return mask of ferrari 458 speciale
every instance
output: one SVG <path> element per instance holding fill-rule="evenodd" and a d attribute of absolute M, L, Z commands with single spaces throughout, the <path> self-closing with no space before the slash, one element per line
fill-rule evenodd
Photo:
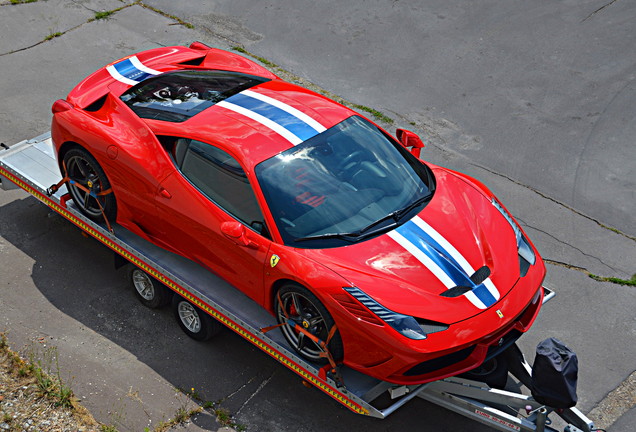
<path fill-rule="evenodd" d="M 422 141 L 413 132 L 397 129 L 397 139 L 360 114 L 317 93 L 285 81 L 258 64 L 238 54 L 211 48 L 195 41 L 190 47 L 165 47 L 148 50 L 117 60 L 87 77 L 53 107 L 52 136 L 61 171 L 70 181 L 67 187 L 76 206 L 90 218 L 114 222 L 157 245 L 200 264 L 232 284 L 276 317 L 289 344 L 309 362 L 325 362 L 321 347 L 299 327 L 325 341 L 333 359 L 367 375 L 398 384 L 424 383 L 474 369 L 516 340 L 534 322 L 542 303 L 545 266 L 537 251 L 514 218 L 484 185 L 466 175 L 420 160 Z"/>

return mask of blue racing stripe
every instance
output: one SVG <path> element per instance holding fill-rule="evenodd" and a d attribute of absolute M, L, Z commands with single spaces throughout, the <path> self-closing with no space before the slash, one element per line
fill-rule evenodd
<path fill-rule="evenodd" d="M 133 65 L 129 58 L 113 65 L 116 70 L 123 76 L 133 81 L 140 82 L 155 75 L 153 75 L 138 69 Z"/>
<path fill-rule="evenodd" d="M 495 297 L 493 296 L 484 284 L 480 284 L 474 288 L 472 292 L 483 302 L 486 307 L 489 307 L 495 303 L 496 301 Z"/>
<path fill-rule="evenodd" d="M 234 104 L 254 112 L 274 122 L 283 127 L 304 141 L 318 134 L 316 130 L 308 124 L 291 114 L 275 106 L 263 101 L 251 97 L 244 94 L 239 93 L 230 97 L 226 101 Z"/>
<path fill-rule="evenodd" d="M 452 256 L 436 241 L 416 224 L 412 221 L 407 222 L 395 230 L 421 251 L 444 271 L 455 284 L 457 286 L 471 287 L 473 292 L 487 308 L 497 301 L 494 297 L 483 284 L 475 285 Z"/>
<path fill-rule="evenodd" d="M 463 271 L 457 262 L 438 244 L 425 232 L 412 221 L 409 221 L 396 229 L 402 236 L 424 253 L 444 271 L 457 286 L 461 286 L 474 287 L 475 285 Z"/>

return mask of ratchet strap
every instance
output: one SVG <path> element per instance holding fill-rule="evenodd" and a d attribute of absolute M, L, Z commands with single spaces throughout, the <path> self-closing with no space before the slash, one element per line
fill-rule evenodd
<path fill-rule="evenodd" d="M 112 193 L 112 187 L 100 192 L 96 192 L 91 188 L 89 188 L 71 179 L 68 174 L 64 160 L 62 163 L 64 176 L 58 183 L 53 185 L 46 189 L 46 195 L 49 197 L 56 193 L 64 184 L 69 183 L 69 185 L 76 187 L 95 199 L 99 207 L 109 232 L 114 233 L 114 231 L 107 218 L 103 207 L 98 198 Z"/>
<path fill-rule="evenodd" d="M 293 330 L 303 334 L 306 337 L 313 341 L 321 350 L 319 357 L 328 359 L 328 364 L 323 367 L 319 370 L 319 375 L 322 379 L 326 379 L 327 373 L 331 374 L 334 380 L 339 387 L 344 387 L 344 382 L 339 372 L 338 365 L 329 350 L 328 346 L 337 331 L 337 326 L 334 324 L 330 329 L 326 340 L 322 340 L 294 321 L 289 317 L 284 307 L 282 309 L 285 318 L 285 322 L 279 324 L 266 327 L 260 329 L 261 332 L 265 333 L 276 328 L 288 325 Z M 283 305 L 278 292 L 277 299 L 280 305 Z"/>

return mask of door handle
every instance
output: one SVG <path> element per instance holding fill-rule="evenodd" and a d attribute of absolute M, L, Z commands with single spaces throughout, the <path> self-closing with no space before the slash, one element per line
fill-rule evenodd
<path fill-rule="evenodd" d="M 161 187 L 159 191 L 160 195 L 167 199 L 170 199 L 172 196 L 165 188 Z"/>

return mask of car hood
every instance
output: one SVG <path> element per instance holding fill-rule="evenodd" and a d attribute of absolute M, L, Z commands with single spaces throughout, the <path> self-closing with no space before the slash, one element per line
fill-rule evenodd
<path fill-rule="evenodd" d="M 515 235 L 509 224 L 494 206 L 491 198 L 469 181 L 443 168 L 436 168 L 437 188 L 431 201 L 418 215 L 394 230 L 369 240 L 343 247 L 328 249 L 304 249 L 301 253 L 333 270 L 388 309 L 400 313 L 449 324 L 467 319 L 494 305 L 511 290 L 519 278 L 519 267 Z M 485 279 L 475 276 L 476 284 L 469 279 L 476 271 L 486 265 L 491 274 Z M 460 293 L 455 297 L 441 296 L 456 286 L 467 286 L 472 289 L 466 293 L 457 288 L 449 292 Z"/>

